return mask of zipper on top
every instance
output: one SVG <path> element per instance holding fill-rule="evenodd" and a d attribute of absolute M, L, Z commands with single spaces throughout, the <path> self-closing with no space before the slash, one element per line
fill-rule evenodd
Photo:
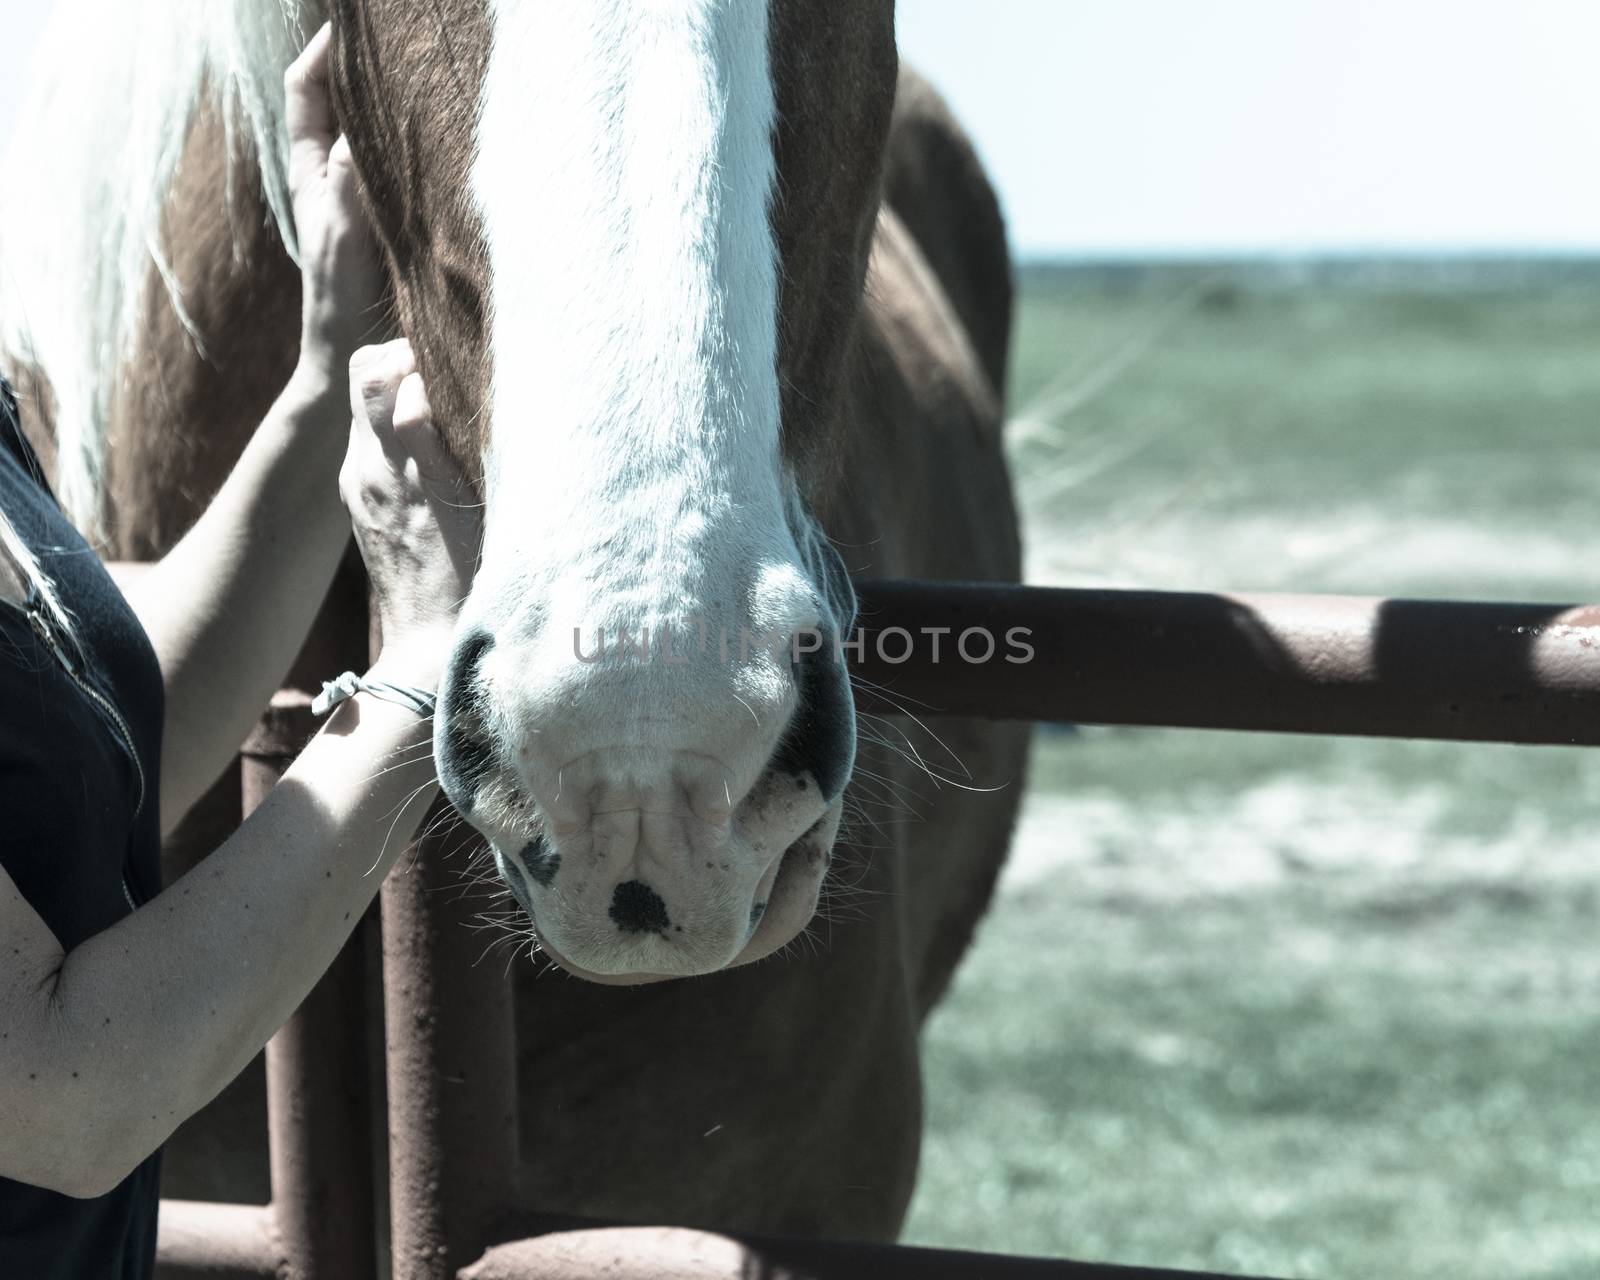
<path fill-rule="evenodd" d="M 50 620 L 36 603 L 29 602 L 26 612 L 34 631 L 50 651 L 72 683 L 102 711 L 113 727 L 133 766 L 137 784 L 134 820 L 140 816 L 145 799 L 146 781 L 139 755 L 126 721 L 113 703 L 101 693 L 81 674 Z M 133 900 L 125 880 L 122 889 L 132 907 Z"/>

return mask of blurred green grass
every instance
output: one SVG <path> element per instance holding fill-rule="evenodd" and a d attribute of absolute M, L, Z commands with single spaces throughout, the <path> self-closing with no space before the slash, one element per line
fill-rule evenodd
<path fill-rule="evenodd" d="M 1353 290 L 1253 291 L 1219 282 L 1195 288 L 1184 306 L 1176 283 L 1117 292 L 1083 288 L 1069 276 L 1040 272 L 1023 275 L 1012 391 L 1012 409 L 1021 422 L 1014 451 L 1034 546 L 1059 556 L 1063 543 L 1077 547 L 1073 572 L 1138 578 L 1149 585 L 1275 587 L 1286 581 L 1331 588 L 1508 596 L 1593 583 L 1586 550 L 1596 531 L 1592 465 L 1599 463 L 1600 289 L 1570 288 L 1533 293 L 1375 294 Z M 1464 526 L 1498 537 L 1508 550 L 1473 554 L 1474 543 L 1452 560 L 1430 542 L 1396 559 L 1389 538 L 1445 540 Z M 1098 374 L 1130 345 L 1142 353 L 1100 387 Z M 1225 530 L 1243 524 L 1252 534 L 1237 546 Z M 1055 475 L 1088 478 L 1057 493 Z"/>
<path fill-rule="evenodd" d="M 912 1242 L 1292 1277 L 1574 1278 L 1600 1275 L 1600 761 L 1572 750 L 1102 728 L 1040 738 L 1019 845 L 996 907 L 926 1038 L 928 1135 L 907 1237 Z M 1024 278 L 1012 405 L 1022 420 L 1014 439 L 1035 581 L 1559 598 L 1596 597 L 1600 293 L 1578 289 L 1448 295 L 1212 287 L 1174 310 L 1171 287 L 1111 291 L 1044 271 Z M 1095 384 L 1130 334 L 1139 357 Z"/>

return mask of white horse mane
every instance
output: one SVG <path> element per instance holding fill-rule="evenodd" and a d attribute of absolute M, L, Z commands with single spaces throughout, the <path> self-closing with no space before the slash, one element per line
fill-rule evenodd
<path fill-rule="evenodd" d="M 220 105 L 231 157 L 253 152 L 260 162 L 263 194 L 290 254 L 299 258 L 288 191 L 282 75 L 322 16 L 326 0 L 60 0 L 34 64 L 32 87 L 7 158 L 7 180 L 0 189 L 0 366 L 35 365 L 47 376 L 55 399 L 58 497 L 91 539 L 103 533 L 103 489 L 110 409 L 119 366 L 132 354 L 152 266 L 160 273 L 177 313 L 198 343 L 161 247 L 161 216 L 194 114 L 206 100 Z"/>

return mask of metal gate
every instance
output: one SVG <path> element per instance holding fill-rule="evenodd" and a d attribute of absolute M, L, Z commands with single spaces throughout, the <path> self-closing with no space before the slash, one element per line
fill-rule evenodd
<path fill-rule="evenodd" d="M 388 877 L 380 898 L 389 1136 L 387 1206 L 379 1204 L 367 1115 L 368 1018 L 359 934 L 267 1049 L 272 1203 L 264 1207 L 163 1201 L 157 1274 L 166 1279 L 370 1280 L 387 1252 L 395 1280 L 518 1280 L 589 1276 L 790 1280 L 862 1277 L 1067 1277 L 1076 1280 L 1153 1280 L 1198 1274 L 853 1243 L 760 1240 L 672 1229 L 554 1221 L 520 1200 L 512 1001 L 508 976 L 475 963 L 482 946 L 468 926 L 476 909 L 444 890 L 456 883 L 440 836 L 420 844 L 412 873 Z M 1600 607 L 1086 590 L 899 581 L 859 583 L 862 632 L 849 651 L 863 709 L 1003 719 L 1600 746 Z M 243 750 L 245 807 L 261 800 L 313 731 L 306 698 L 283 692 Z M 996 635 L 1026 627 L 1032 654 L 1027 661 L 969 661 L 955 641 L 975 627 Z M 940 648 L 903 642 L 928 630 L 950 639 Z M 390 1224 L 380 1251 L 380 1220 Z"/>

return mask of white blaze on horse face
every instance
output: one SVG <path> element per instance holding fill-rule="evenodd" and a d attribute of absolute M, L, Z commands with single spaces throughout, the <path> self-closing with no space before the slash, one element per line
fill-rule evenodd
<path fill-rule="evenodd" d="M 775 537 L 784 531 L 778 465 L 777 262 L 768 209 L 773 183 L 773 108 L 765 4 L 741 0 L 591 0 L 582 4 L 489 0 L 493 42 L 483 90 L 472 186 L 486 236 L 492 291 L 493 428 L 486 458 L 489 511 L 487 562 L 533 554 L 546 562 L 590 558 L 597 544 L 633 532 L 657 537 L 684 519 L 727 520 L 715 503 L 737 501 L 743 522 Z M 696 482 L 686 512 L 680 480 Z"/>
<path fill-rule="evenodd" d="M 601 973 L 706 971 L 743 953 L 775 887 L 784 853 L 831 830 L 840 797 L 793 769 L 781 802 L 763 775 L 805 692 L 798 688 L 787 650 L 763 649 L 761 640 L 844 624 L 798 540 L 797 504 L 779 455 L 778 266 L 769 209 L 774 184 L 773 99 L 766 4 L 747 0 L 488 0 L 492 37 L 471 187 L 484 227 L 491 281 L 492 424 L 485 456 L 487 510 L 483 561 L 463 618 L 456 706 L 470 677 L 480 739 L 489 742 L 505 803 L 467 810 L 513 864 L 524 839 L 517 814 L 543 824 L 541 864 L 562 866 L 559 880 L 537 874 L 540 930 L 574 964 Z M 619 629 L 653 629 L 654 652 L 620 663 L 586 663 L 578 654 L 616 646 Z M 710 639 L 687 663 L 661 651 L 678 653 Z"/>

